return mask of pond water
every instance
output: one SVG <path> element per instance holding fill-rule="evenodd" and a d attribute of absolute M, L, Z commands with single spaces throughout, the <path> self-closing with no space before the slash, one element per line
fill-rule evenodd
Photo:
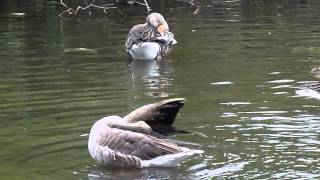
<path fill-rule="evenodd" d="M 48 1 L 44 13 L 23 8 L 17 4 L 6 1 L 0 3 L 0 129 L 0 179 L 209 179 L 214 177 L 236 179 L 320 179 L 320 125 L 319 100 L 297 96 L 295 90 L 306 82 L 317 80 L 309 71 L 320 64 L 320 43 L 319 2 L 309 0 L 281 1 L 221 1 L 200 1 L 197 8 L 182 4 L 168 8 L 167 4 L 152 7 L 164 15 L 176 37 L 178 43 L 168 58 L 160 61 L 129 61 L 123 46 L 128 32 L 132 25 L 144 22 L 146 12 L 143 7 L 126 7 L 127 17 L 113 12 L 108 15 L 65 17 L 61 18 L 57 16 L 62 10 L 55 8 L 56 3 Z M 88 134 L 92 124 L 98 119 L 104 116 L 117 114 L 122 116 L 141 105 L 173 97 L 185 97 L 187 101 L 185 106 L 180 112 L 174 125 L 195 132 L 191 134 L 175 135 L 174 139 L 199 143 L 206 153 L 191 158 L 175 168 L 125 169 L 107 169 L 98 165 L 91 159 L 87 150 Z"/>

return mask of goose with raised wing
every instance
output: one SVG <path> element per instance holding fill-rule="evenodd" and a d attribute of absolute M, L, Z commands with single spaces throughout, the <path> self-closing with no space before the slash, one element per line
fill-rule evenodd
<path fill-rule="evenodd" d="M 150 13 L 146 19 L 146 23 L 133 26 L 131 30 L 129 31 L 127 39 L 125 45 L 127 51 L 130 57 L 135 60 L 149 60 L 160 59 L 168 55 L 171 50 L 173 45 L 177 43 L 172 32 L 170 32 L 168 24 L 164 18 L 160 13 Z"/>
<path fill-rule="evenodd" d="M 171 127 L 179 110 L 184 104 L 184 98 L 174 98 L 143 106 L 135 110 L 123 118 L 118 116 L 111 116 L 105 117 L 95 122 L 91 129 L 88 144 L 89 153 L 94 160 L 100 164 L 110 167 L 135 168 L 154 167 L 172 167 L 176 166 L 182 161 L 195 154 L 199 154 L 203 152 L 202 150 L 195 150 L 183 147 L 168 139 L 159 138 L 157 131 L 161 133 L 161 127 Z"/>

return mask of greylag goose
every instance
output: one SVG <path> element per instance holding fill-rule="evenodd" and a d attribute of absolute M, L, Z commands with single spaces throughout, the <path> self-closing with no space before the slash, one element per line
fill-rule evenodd
<path fill-rule="evenodd" d="M 173 45 L 178 42 L 174 39 L 174 35 L 169 31 L 169 27 L 167 23 L 162 15 L 158 13 L 152 13 L 147 16 L 145 24 L 140 24 L 133 26 L 131 30 L 129 31 L 125 46 L 128 53 L 131 58 L 135 60 L 147 60 L 160 59 L 165 56 L 169 54 Z"/>
<path fill-rule="evenodd" d="M 176 98 L 162 101 L 156 103 L 143 106 L 135 110 L 126 116 L 122 118 L 118 116 L 111 116 L 105 117 L 95 122 L 91 129 L 88 144 L 88 149 L 91 156 L 94 160 L 100 164 L 110 167 L 135 168 L 154 167 L 173 167 L 178 165 L 182 161 L 195 154 L 198 154 L 204 152 L 201 150 L 195 150 L 180 146 L 168 139 L 162 139 L 157 137 L 153 130 L 158 126 L 169 126 L 173 123 L 177 113 L 184 103 L 184 98 Z"/>

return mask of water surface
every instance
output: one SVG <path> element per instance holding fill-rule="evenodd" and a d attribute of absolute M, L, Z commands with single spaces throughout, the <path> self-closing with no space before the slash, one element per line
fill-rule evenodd
<path fill-rule="evenodd" d="M 61 10 L 55 8 L 56 4 L 45 4 L 46 11 L 37 12 L 9 2 L 3 3 L 0 19 L 0 128 L 0 165 L 1 179 L 203 179 L 208 179 L 213 177 L 251 179 L 318 179 L 320 172 L 319 137 L 320 127 L 319 100 L 295 95 L 297 88 L 306 82 L 318 80 L 308 72 L 314 67 L 319 65 L 320 49 L 320 24 L 318 20 L 320 4 L 314 1 L 199 1 L 199 7 L 175 6 L 171 9 L 161 6 L 153 8 L 164 14 L 178 42 L 170 56 L 162 61 L 142 62 L 129 62 L 123 45 L 128 31 L 133 24 L 144 22 L 145 14 L 143 7 L 137 7 L 140 13 L 134 14 L 135 6 L 124 10 L 129 14 L 126 18 L 117 14 L 60 18 L 56 16 Z M 184 97 L 188 100 L 177 118 L 175 125 L 196 132 L 192 134 L 178 135 L 172 138 L 200 143 L 205 153 L 194 157 L 175 168 L 159 168 L 127 170 L 107 169 L 97 165 L 90 157 L 87 150 L 88 133 L 92 124 L 101 117 L 115 114 L 122 115 L 144 104 L 172 97 Z M 22 15 L 12 13 L 26 13 Z"/>

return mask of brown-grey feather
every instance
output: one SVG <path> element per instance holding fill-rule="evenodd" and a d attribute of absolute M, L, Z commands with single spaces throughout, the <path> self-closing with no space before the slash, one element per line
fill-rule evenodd
<path fill-rule="evenodd" d="M 161 155 L 177 153 L 182 151 L 180 147 L 175 144 L 165 140 L 158 139 L 154 137 L 144 134 L 134 132 L 126 131 L 119 129 L 113 128 L 109 132 L 105 134 L 105 138 L 101 139 L 100 144 L 102 146 L 108 146 L 108 148 L 112 149 L 116 152 L 120 152 L 121 153 L 135 156 L 140 158 L 143 160 L 149 160 L 153 158 L 157 157 Z"/>
<path fill-rule="evenodd" d="M 136 25 L 129 31 L 126 43 L 126 48 L 129 49 L 134 44 L 138 44 L 141 42 L 150 40 L 153 37 L 155 37 L 155 33 L 153 29 L 153 28 L 146 24 L 140 24 Z"/>

